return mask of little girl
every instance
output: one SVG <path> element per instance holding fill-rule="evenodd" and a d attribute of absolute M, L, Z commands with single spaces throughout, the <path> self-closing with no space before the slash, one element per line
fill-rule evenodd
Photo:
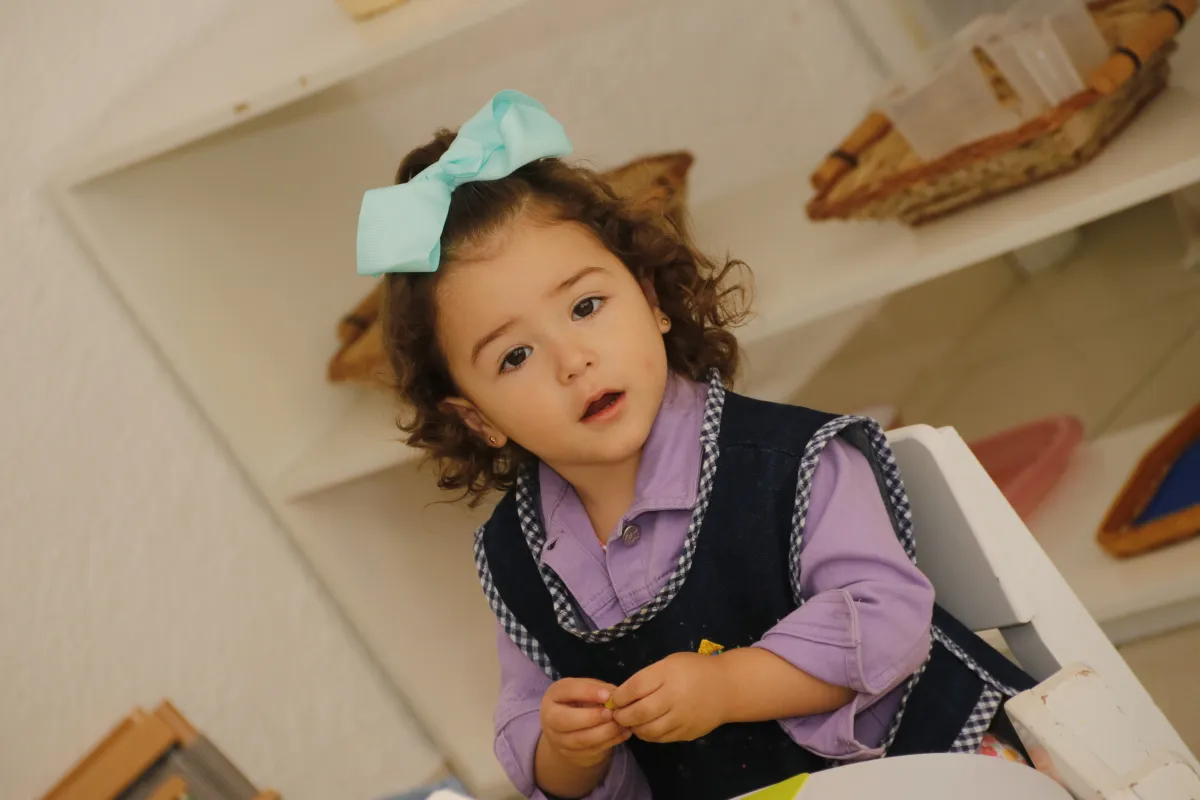
<path fill-rule="evenodd" d="M 403 402 L 414 411 L 404 430 L 439 463 L 440 485 L 479 499 L 494 489 L 506 493 L 477 535 L 474 558 L 497 624 L 502 688 L 496 715 L 496 753 L 513 782 L 529 798 L 728 798 L 839 762 L 907 752 L 975 752 L 1006 697 L 1032 685 L 1029 678 L 934 604 L 933 588 L 917 568 L 906 496 L 882 431 L 869 420 L 754 400 L 726 390 L 739 362 L 732 326 L 742 319 L 741 292 L 725 280 L 740 262 L 711 262 L 670 219 L 633 211 L 592 172 L 558 160 L 572 151 L 562 127 L 533 99 L 508 90 L 497 95 L 456 133 L 444 131 L 402 161 L 395 186 L 366 192 L 359 220 L 358 272 L 387 276 L 386 343 Z"/>

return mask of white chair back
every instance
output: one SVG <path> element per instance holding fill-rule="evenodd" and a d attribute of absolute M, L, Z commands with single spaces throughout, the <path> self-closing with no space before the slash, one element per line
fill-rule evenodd
<path fill-rule="evenodd" d="M 1176 753 L 1200 770 L 1200 764 L 1063 578 L 962 439 L 953 429 L 916 425 L 888 433 L 912 507 L 919 566 L 934 583 L 939 604 L 975 631 L 999 629 L 1017 662 L 1040 682 L 1069 664 L 1085 664 L 1101 676 L 1129 722 L 1150 749 Z"/>

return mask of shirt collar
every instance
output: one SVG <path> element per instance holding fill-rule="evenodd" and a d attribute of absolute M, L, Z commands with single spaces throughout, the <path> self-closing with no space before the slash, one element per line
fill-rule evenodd
<path fill-rule="evenodd" d="M 694 506 L 697 499 L 702 448 L 700 436 L 708 387 L 670 372 L 662 402 L 643 448 L 635 485 L 635 494 L 630 508 L 624 516 L 629 519 L 650 511 L 687 510 Z M 548 544 L 564 532 L 579 525 L 581 520 L 587 520 L 582 504 L 571 485 L 543 461 L 539 466 L 540 500 Z"/>

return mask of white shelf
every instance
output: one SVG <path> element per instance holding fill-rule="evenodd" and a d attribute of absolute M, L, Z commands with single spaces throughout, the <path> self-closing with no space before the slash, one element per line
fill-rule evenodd
<path fill-rule="evenodd" d="M 390 680 L 400 690 L 419 723 L 477 797 L 490 798 L 511 797 L 512 788 L 492 753 L 492 719 L 499 682 L 495 638 L 496 622 L 483 598 L 472 562 L 473 530 L 488 516 L 488 507 L 473 511 L 444 502 L 431 477 L 406 465 L 298 502 L 279 505 L 280 514 L 307 559 L 317 566 L 323 584 L 337 601 Z"/>
<path fill-rule="evenodd" d="M 755 276 L 756 316 L 738 335 L 755 362 L 774 365 L 751 376 L 749 392 L 779 400 L 796 390 L 853 331 L 872 305 L 886 295 L 1075 227 L 1200 180 L 1200 139 L 1182 132 L 1200 130 L 1200 91 L 1173 86 L 1093 163 L 1075 173 L 913 231 L 896 223 L 813 223 L 804 216 L 807 189 L 796 190 L 803 175 L 791 174 L 695 207 L 693 215 L 699 239 L 713 252 L 731 252 L 751 265 Z M 292 499 L 404 462 L 415 455 L 397 443 L 390 417 L 382 414 L 375 396 L 352 402 L 335 424 L 307 428 L 327 430 L 320 440 L 294 455 L 286 465 L 274 464 L 276 489 Z M 378 151 L 348 126 L 341 139 L 352 143 L 359 158 Z M 794 334 L 810 342 L 804 360 L 778 356 L 794 350 L 786 339 Z M 320 214 L 347 217 L 348 199 L 339 194 Z M 353 300 L 325 309 L 325 319 L 335 319 Z M 262 146 L 254 149 L 266 158 L 273 137 L 264 132 Z M 836 320 L 802 334 L 796 329 L 824 320 Z M 287 181 L 286 175 L 272 173 L 263 179 Z M 322 340 L 321 358 L 328 357 L 328 345 Z M 313 273 L 326 267 L 329 261 L 313 265 Z M 316 208 L 308 223 L 319 225 Z M 207 172 L 216 162 L 195 167 Z M 297 120 L 287 130 L 307 123 Z"/>
<path fill-rule="evenodd" d="M 256 480 L 270 491 L 292 500 L 413 458 L 383 412 L 383 398 L 324 383 L 322 370 L 333 350 L 332 325 L 368 286 L 349 266 L 356 211 L 363 187 L 376 185 L 398 155 L 392 130 L 413 128 L 407 106 L 391 95 L 395 74 L 347 81 L 246 123 L 239 120 L 309 92 L 315 75 L 348 77 L 518 3 L 412 0 L 360 28 L 328 0 L 306 0 L 285 11 L 276 0 L 252 3 L 113 114 L 120 123 L 91 138 L 92 146 L 58 177 L 57 189 L 70 216 L 123 295 Z M 1093 163 L 1076 173 L 914 231 L 892 223 L 811 223 L 805 216 L 807 162 L 796 163 L 794 171 L 694 206 L 695 230 L 708 250 L 734 253 L 753 267 L 756 283 L 756 317 L 739 335 L 752 357 L 751 392 L 776 399 L 788 396 L 850 334 L 869 308 L 887 294 L 988 258 L 1200 179 L 1200 103 L 1200 57 L 1177 54 L 1176 83 Z M 553 15 L 539 2 L 487 29 L 549 25 Z M 276 97 L 286 83 L 289 91 L 238 116 L 225 113 L 231 94 Z M 708 113 L 702 107 L 674 115 L 703 130 Z M 310 76 L 304 91 L 283 79 L 301 65 Z M 455 51 L 444 46 L 423 59 L 438 66 Z M 791 358 L 794 336 L 807 342 L 801 358 Z M 265 38 L 287 56 L 252 46 Z M 189 146 L 174 145 L 223 127 Z"/>
<path fill-rule="evenodd" d="M 1118 645 L 1175 628 L 1200 623 L 1200 537 L 1128 559 L 1115 559 L 1103 551 L 1096 542 L 1096 533 L 1107 509 L 1144 453 L 1180 418 L 1176 415 L 1112 434 L 1081 447 L 1061 482 L 1029 523 L 1030 530 L 1091 614 Z"/>
<path fill-rule="evenodd" d="M 410 0 L 376 17 L 356 23 L 332 0 L 257 0 L 241 4 L 235 12 L 201 39 L 195 48 L 182 53 L 128 99 L 111 110 L 99 129 L 88 136 L 86 145 L 62 171 L 67 183 L 80 183 L 159 154 L 299 100 L 520 6 L 529 0 Z"/>
<path fill-rule="evenodd" d="M 1091 163 L 1072 173 L 1003 197 L 915 230 L 890 222 L 809 222 L 803 209 L 810 197 L 805 175 L 790 173 L 703 205 L 695 210 L 695 226 L 702 245 L 714 252 L 730 251 L 767 276 L 758 297 L 759 319 L 749 332 L 751 337 L 765 337 L 980 262 L 1200 181 L 1200 58 L 1193 52 L 1180 55 L 1173 84 Z"/>
<path fill-rule="evenodd" d="M 360 391 L 354 403 L 333 425 L 274 479 L 272 490 L 290 502 L 402 464 L 420 459 L 421 453 L 401 442 L 402 433 L 395 425 L 396 410 L 394 398 L 383 391 Z"/>

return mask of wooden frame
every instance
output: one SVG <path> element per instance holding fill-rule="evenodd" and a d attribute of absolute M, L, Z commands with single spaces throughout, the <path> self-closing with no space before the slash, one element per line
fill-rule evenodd
<path fill-rule="evenodd" d="M 163 700 L 152 713 L 136 707 L 102 739 L 44 796 L 41 800 L 114 800 L 174 747 L 191 745 L 199 738 L 199 732 L 169 700 Z M 188 788 L 183 778 L 174 777 L 163 782 L 151 796 L 152 800 L 174 800 Z M 279 800 L 279 795 L 272 791 L 258 793 L 255 800 Z"/>
<path fill-rule="evenodd" d="M 1108 510 L 1097 534 L 1097 541 L 1107 552 L 1116 557 L 1130 557 L 1200 534 L 1200 504 L 1142 524 L 1135 522 L 1152 500 L 1172 466 L 1186 449 L 1200 441 L 1200 404 L 1187 414 L 1145 454 Z"/>

